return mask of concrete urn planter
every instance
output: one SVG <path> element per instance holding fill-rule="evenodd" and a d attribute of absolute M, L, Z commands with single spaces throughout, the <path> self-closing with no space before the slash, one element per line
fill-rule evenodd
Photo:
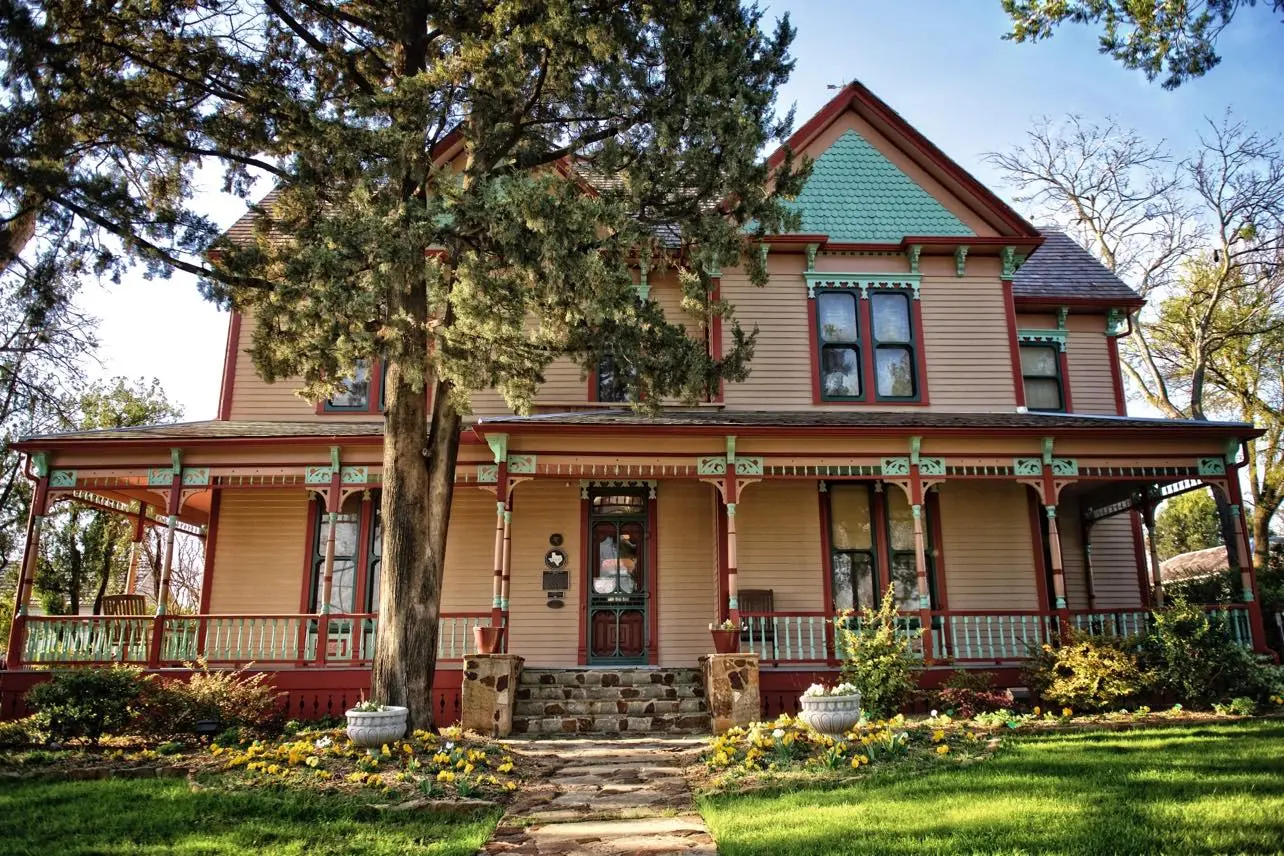
<path fill-rule="evenodd" d="M 347 725 L 347 734 L 354 744 L 362 748 L 375 749 L 387 743 L 401 739 L 405 734 L 407 726 L 408 708 L 399 706 L 388 706 L 382 711 L 360 711 L 353 709 L 346 711 Z"/>
<path fill-rule="evenodd" d="M 820 733 L 832 736 L 842 735 L 859 721 L 861 716 L 861 694 L 856 693 L 848 695 L 826 696 L 800 696 L 800 708 L 799 719 Z"/>

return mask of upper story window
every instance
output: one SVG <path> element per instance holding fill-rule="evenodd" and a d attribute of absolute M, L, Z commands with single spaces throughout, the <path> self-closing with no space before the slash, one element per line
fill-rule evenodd
<path fill-rule="evenodd" d="M 626 403 L 633 400 L 633 390 L 634 374 L 632 370 L 620 364 L 612 355 L 608 354 L 603 356 L 599 362 L 593 381 L 594 401 L 601 402 Z"/>
<path fill-rule="evenodd" d="M 1022 344 L 1020 348 L 1020 358 L 1026 405 L 1029 410 L 1061 412 L 1065 409 L 1060 353 L 1056 345 Z"/>
<path fill-rule="evenodd" d="M 919 402 L 920 396 L 917 320 L 910 294 L 901 290 L 869 290 L 865 293 L 850 289 L 818 291 L 816 295 L 816 333 L 820 400 L 825 401 Z"/>
<path fill-rule="evenodd" d="M 384 368 L 381 361 L 361 359 L 357 361 L 353 375 L 344 379 L 341 390 L 322 404 L 321 412 L 334 413 L 381 413 L 383 409 L 383 394 Z"/>

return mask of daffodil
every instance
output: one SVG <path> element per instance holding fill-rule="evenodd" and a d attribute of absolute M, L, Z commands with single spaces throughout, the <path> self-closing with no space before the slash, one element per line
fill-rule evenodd
<path fill-rule="evenodd" d="M 950 747 L 946 744 L 940 744 L 936 749 L 936 753 L 939 755 L 947 755 L 950 751 Z"/>

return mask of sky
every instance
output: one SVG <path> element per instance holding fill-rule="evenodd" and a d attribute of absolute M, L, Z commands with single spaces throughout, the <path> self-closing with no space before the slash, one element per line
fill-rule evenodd
<path fill-rule="evenodd" d="M 1007 22 L 998 0 L 792 0 L 760 0 L 769 21 L 787 12 L 798 32 L 793 47 L 796 69 L 780 94 L 782 105 L 795 104 L 799 126 L 834 95 L 829 89 L 858 79 L 961 165 L 1003 197 L 1010 197 L 997 175 L 984 163 L 983 154 L 1016 146 L 1036 118 L 1078 114 L 1091 121 L 1113 115 L 1151 141 L 1163 141 L 1178 154 L 1196 145 L 1206 117 L 1219 118 L 1229 109 L 1260 133 L 1284 135 L 1284 113 L 1277 106 L 1284 91 L 1284 52 L 1279 51 L 1282 24 L 1265 3 L 1242 11 L 1218 43 L 1223 62 L 1207 75 L 1171 93 L 1097 52 L 1096 33 L 1087 27 L 1065 26 L 1050 40 L 1034 45 L 1001 41 Z M 86 365 L 90 376 L 159 379 L 169 398 L 183 407 L 187 421 L 216 417 L 228 316 L 200 298 L 191 276 L 146 281 L 137 270 L 115 285 L 88 283 L 81 304 L 100 321 L 97 361 Z M 218 192 L 214 175 L 200 201 L 221 226 L 231 225 L 245 210 L 245 202 Z"/>

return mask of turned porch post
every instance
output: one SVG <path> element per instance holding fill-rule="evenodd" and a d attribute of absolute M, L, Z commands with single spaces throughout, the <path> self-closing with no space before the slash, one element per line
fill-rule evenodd
<path fill-rule="evenodd" d="M 492 627 L 498 627 L 502 625 L 503 605 L 503 567 L 505 502 L 501 499 L 496 501 L 496 517 L 493 554 L 492 606 L 490 623 Z"/>
<path fill-rule="evenodd" d="M 1238 470 L 1231 470 L 1227 479 L 1229 506 L 1236 544 L 1240 557 L 1240 569 L 1242 588 L 1242 599 L 1247 605 L 1254 650 L 1263 653 L 1269 652 L 1266 642 L 1265 626 L 1258 594 L 1253 553 L 1249 547 L 1247 535 L 1243 522 L 1242 496 L 1238 478 Z"/>
<path fill-rule="evenodd" d="M 503 624 L 507 625 L 509 621 L 509 602 L 511 567 L 511 530 L 512 520 L 511 499 L 504 511 L 502 574 L 501 585 L 501 605 Z M 508 637 L 507 632 L 504 637 L 504 650 L 507 651 Z"/>
<path fill-rule="evenodd" d="M 147 504 L 140 501 L 138 510 L 133 520 L 133 524 L 130 557 L 126 580 L 126 593 L 133 594 L 137 591 L 138 573 L 144 548 L 143 544 L 146 528 Z"/>
<path fill-rule="evenodd" d="M 39 556 L 39 545 L 48 503 L 48 475 L 47 456 L 40 454 L 32 456 L 32 461 L 38 476 L 30 506 L 23 556 L 15 598 L 15 612 L 9 635 L 6 663 L 9 668 L 21 666 L 25 637 L 25 624 Z"/>
<path fill-rule="evenodd" d="M 1046 504 L 1045 511 L 1047 518 L 1049 542 L 1049 554 L 1052 573 L 1054 604 L 1063 638 L 1069 632 L 1071 625 L 1064 575 L 1063 560 L 1057 515 L 1057 508 L 1055 504 Z"/>
<path fill-rule="evenodd" d="M 1157 503 L 1157 498 L 1148 493 L 1142 500 L 1142 512 L 1148 548 L 1148 553 L 1153 602 L 1156 607 L 1163 608 L 1165 601 L 1163 586 L 1155 536 L 1155 510 Z"/>
<path fill-rule="evenodd" d="M 166 517 L 166 529 L 162 562 L 149 658 L 149 667 L 156 668 L 160 667 L 163 651 L 165 618 L 170 593 L 173 558 L 178 516 L 182 503 L 182 476 L 181 449 L 171 449 L 172 467 L 170 486 L 167 498 Z"/>
<path fill-rule="evenodd" d="M 1092 534 L 1094 523 L 1090 518 L 1084 517 L 1082 522 L 1085 575 L 1089 609 L 1096 609 L 1095 571 L 1093 561 L 1093 553 Z"/>

